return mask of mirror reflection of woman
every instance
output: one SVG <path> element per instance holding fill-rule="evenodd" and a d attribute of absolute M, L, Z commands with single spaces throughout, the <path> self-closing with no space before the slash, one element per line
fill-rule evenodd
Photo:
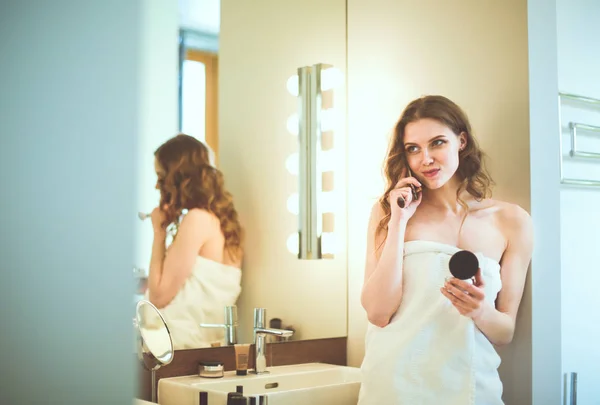
<path fill-rule="evenodd" d="M 527 212 L 517 205 L 489 198 L 492 181 L 483 164 L 483 154 L 474 137 L 467 117 L 455 103 L 442 96 L 427 96 L 413 101 L 405 109 L 397 123 L 385 166 L 388 185 L 384 194 L 373 207 L 369 224 L 366 267 L 361 302 L 369 318 L 359 405 L 391 404 L 502 405 L 502 385 L 497 370 L 501 360 L 494 347 L 509 344 L 514 336 L 517 314 L 532 253 L 533 235 L 531 218 Z M 472 283 L 451 277 L 448 266 L 450 256 L 462 249 L 471 251 L 477 255 L 480 267 Z M 421 191 L 413 200 L 410 184 Z M 397 203 L 399 196 L 407 202 L 403 208 Z"/>
<path fill-rule="evenodd" d="M 225 188 L 222 173 L 211 164 L 209 148 L 192 136 L 181 134 L 168 140 L 155 151 L 156 187 L 160 192 L 160 204 L 152 212 L 151 217 L 154 234 L 148 281 L 147 297 L 161 312 L 169 327 L 175 349 L 206 347 L 223 340 L 224 332 L 221 328 L 201 328 L 200 323 L 223 323 L 225 306 L 235 305 L 241 290 L 242 230 L 231 194 Z M 175 229 L 173 241 L 167 246 L 168 229 Z"/>

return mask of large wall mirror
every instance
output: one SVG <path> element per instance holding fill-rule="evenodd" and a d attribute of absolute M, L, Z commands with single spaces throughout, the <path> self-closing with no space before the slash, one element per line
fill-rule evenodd
<path fill-rule="evenodd" d="M 280 327 L 294 329 L 293 340 L 347 336 L 347 279 L 346 238 L 345 121 L 346 99 L 345 89 L 346 43 L 345 1 L 298 1 L 179 0 L 179 38 L 173 37 L 178 46 L 178 129 L 208 145 L 214 155 L 214 164 L 223 174 L 226 188 L 232 195 L 245 232 L 241 292 L 236 302 L 238 319 L 238 342 L 252 343 L 253 308 L 266 308 L 267 320 Z M 303 250 L 309 243 L 304 229 L 309 229 L 318 249 Z M 226 311 L 224 307 L 220 316 L 206 323 L 224 323 Z M 215 342 L 205 342 L 197 347 L 206 347 Z M 225 337 L 222 333 L 218 339 L 225 344 Z"/>

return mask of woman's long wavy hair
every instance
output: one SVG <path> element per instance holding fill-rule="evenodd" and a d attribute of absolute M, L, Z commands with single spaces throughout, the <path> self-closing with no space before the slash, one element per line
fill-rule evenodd
<path fill-rule="evenodd" d="M 196 208 L 204 209 L 216 216 L 220 222 L 220 227 L 225 239 L 225 248 L 231 258 L 240 258 L 242 251 L 242 241 L 243 231 L 233 201 L 232 195 L 225 189 L 223 175 L 218 169 L 211 165 L 209 150 L 206 145 L 195 138 L 184 134 L 180 134 L 163 143 L 155 152 L 155 158 L 164 175 L 158 178 L 157 185 L 160 192 L 160 207 L 167 205 L 165 226 L 172 224 L 178 225 L 182 210 Z"/>
<path fill-rule="evenodd" d="M 386 179 L 386 191 L 379 200 L 384 215 L 378 226 L 378 232 L 387 231 L 388 225 L 391 215 L 391 208 L 389 202 L 389 194 L 394 188 L 407 165 L 404 143 L 405 128 L 410 123 L 426 118 L 435 120 L 451 129 L 457 136 L 464 132 L 466 139 L 466 144 L 463 150 L 459 152 L 459 165 L 456 174 L 461 182 L 457 192 L 457 200 L 467 213 L 468 205 L 461 199 L 460 194 L 465 190 L 477 200 L 480 201 L 491 196 L 491 188 L 494 183 L 485 166 L 485 154 L 480 148 L 474 136 L 467 116 L 461 108 L 446 97 L 434 95 L 419 98 L 409 103 L 402 113 L 400 118 L 396 125 L 384 166 L 384 171 Z"/>

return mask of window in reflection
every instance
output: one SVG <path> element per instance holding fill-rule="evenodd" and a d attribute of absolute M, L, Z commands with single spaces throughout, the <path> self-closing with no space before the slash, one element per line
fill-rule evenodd
<path fill-rule="evenodd" d="M 218 111 L 217 107 L 218 83 L 218 57 L 216 53 L 187 48 L 182 65 L 181 92 L 181 127 L 180 132 L 190 135 L 207 144 L 215 154 L 215 163 L 218 163 Z"/>
<path fill-rule="evenodd" d="M 182 95 L 182 132 L 193 136 L 203 142 L 205 141 L 206 133 L 206 67 L 204 63 L 192 60 L 185 60 L 183 64 Z"/>

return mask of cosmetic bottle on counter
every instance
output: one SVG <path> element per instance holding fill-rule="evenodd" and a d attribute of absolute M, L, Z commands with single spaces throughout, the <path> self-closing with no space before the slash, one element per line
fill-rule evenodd
<path fill-rule="evenodd" d="M 236 375 L 241 376 L 247 375 L 249 355 L 250 349 L 250 344 L 235 344 L 234 346 L 236 365 Z"/>
<path fill-rule="evenodd" d="M 248 403 L 248 401 L 246 397 L 242 396 L 235 396 L 227 400 L 227 405 L 247 405 Z"/>
<path fill-rule="evenodd" d="M 247 398 L 243 396 L 243 386 L 239 385 L 237 386 L 236 387 L 236 392 L 232 392 L 228 393 L 227 401 L 227 405 L 247 405 Z"/>
<path fill-rule="evenodd" d="M 208 392 L 204 391 L 200 391 L 199 394 L 199 405 L 208 405 Z"/>

